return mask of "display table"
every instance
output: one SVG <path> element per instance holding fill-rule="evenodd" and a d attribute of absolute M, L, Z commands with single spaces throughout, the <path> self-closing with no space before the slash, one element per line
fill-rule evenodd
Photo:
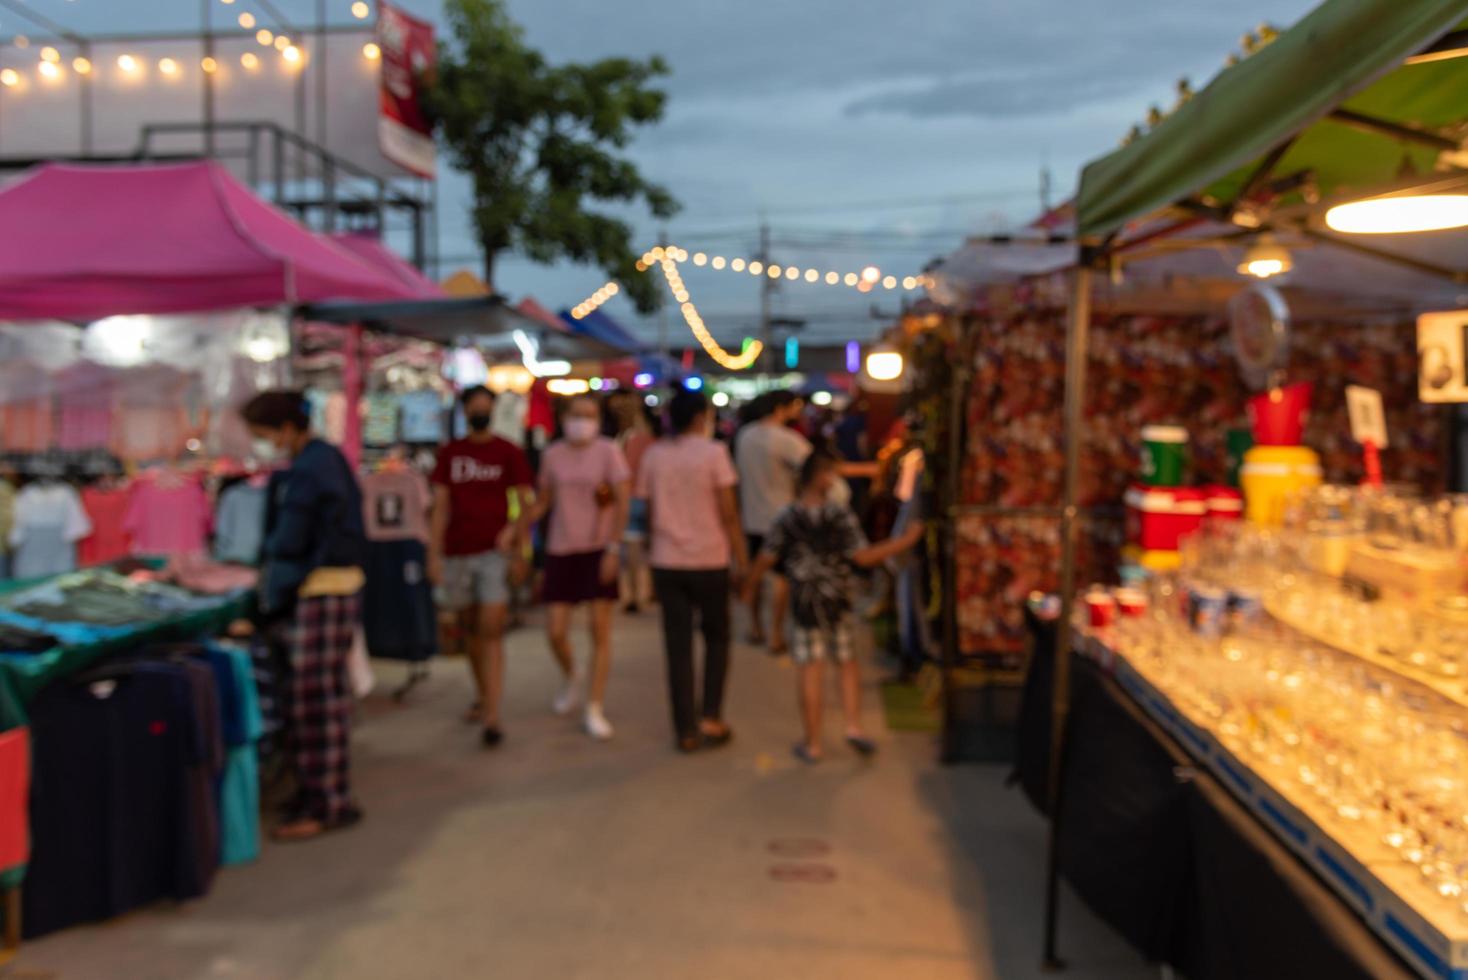
<path fill-rule="evenodd" d="M 1419 920 L 1379 905 L 1369 924 L 1356 910 L 1361 904 L 1341 898 L 1344 880 L 1318 871 L 1340 855 L 1322 849 L 1322 860 L 1301 861 L 1309 845 L 1292 832 L 1300 823 L 1249 783 L 1250 772 L 1221 758 L 1163 697 L 1140 683 L 1123 658 L 1083 636 L 1073 667 L 1073 696 L 1062 769 L 1057 860 L 1062 874 L 1087 904 L 1148 958 L 1170 964 L 1193 980 L 1237 978 L 1468 976 Z M 1050 693 L 1047 684 L 1028 685 L 1018 728 L 1017 778 L 1033 798 L 1044 785 L 1048 746 L 1035 743 L 1049 731 Z M 1054 624 L 1031 621 L 1037 637 L 1033 667 L 1042 677 L 1054 668 Z M 1260 819 L 1272 807 L 1286 822 Z"/>

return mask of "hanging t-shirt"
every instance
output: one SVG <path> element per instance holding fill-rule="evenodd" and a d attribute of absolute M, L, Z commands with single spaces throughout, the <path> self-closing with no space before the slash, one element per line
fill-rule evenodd
<path fill-rule="evenodd" d="M 440 451 L 432 480 L 437 485 L 447 487 L 450 493 L 450 517 L 443 548 L 447 556 L 471 555 L 495 550 L 500 535 L 508 521 L 508 493 L 512 488 L 533 486 L 534 476 L 523 451 L 502 438 L 494 437 L 480 443 L 466 439 L 450 443 Z"/>
<path fill-rule="evenodd" d="M 23 360 L 0 361 L 0 447 L 13 452 L 42 452 L 52 447 L 54 430 L 53 409 L 53 390 L 50 377 L 39 364 Z"/>
<path fill-rule="evenodd" d="M 401 437 L 404 442 L 415 443 L 441 443 L 444 437 L 444 407 L 442 395 L 434 391 L 416 391 L 402 395 L 400 399 L 401 425 Z"/>
<path fill-rule="evenodd" d="M 89 534 L 92 528 L 76 489 L 56 481 L 29 484 L 16 495 L 13 526 L 9 537 L 13 549 L 12 574 L 15 578 L 33 578 L 60 574 L 76 569 L 78 542 Z"/>
<path fill-rule="evenodd" d="M 396 396 L 388 393 L 373 393 L 366 397 L 366 411 L 362 434 L 363 444 L 371 446 L 389 446 L 398 440 L 398 418 L 399 402 Z"/>
<path fill-rule="evenodd" d="M 507 391 L 502 393 L 496 398 L 492 421 L 492 431 L 496 434 L 518 446 L 524 447 L 526 439 L 526 419 L 528 415 L 528 401 L 515 392 Z"/>
<path fill-rule="evenodd" d="M 84 565 L 100 564 L 117 560 L 131 554 L 130 539 L 124 526 L 131 498 L 128 488 L 108 489 L 89 487 L 82 491 L 81 500 L 92 526 L 92 533 L 81 541 L 79 547 L 79 560 Z"/>
<path fill-rule="evenodd" d="M 427 516 L 431 501 L 428 483 L 422 475 L 414 471 L 404 469 L 399 471 L 372 473 L 361 480 L 364 510 L 364 523 L 367 539 L 374 542 L 416 540 L 426 544 L 429 536 Z"/>
<path fill-rule="evenodd" d="M 142 476 L 133 485 L 124 527 L 131 536 L 133 553 L 140 555 L 178 555 L 204 550 L 211 522 L 211 514 L 205 490 L 197 479 L 167 472 Z"/>
<path fill-rule="evenodd" d="M 120 459 L 135 461 L 172 460 L 183 454 L 192 431 L 186 405 L 190 379 L 181 372 L 163 365 L 150 365 L 125 371 L 118 376 L 116 401 L 117 413 L 112 429 L 112 449 Z"/>
<path fill-rule="evenodd" d="M 78 450 L 109 447 L 111 440 L 115 393 L 115 373 L 106 367 L 90 362 L 82 361 L 57 373 L 55 383 L 59 403 L 57 444 L 61 449 Z"/>
<path fill-rule="evenodd" d="M 630 470 L 620 449 L 611 439 L 599 438 L 585 445 L 577 445 L 563 439 L 552 444 L 544 453 L 541 463 L 540 487 L 553 493 L 554 501 L 549 520 L 547 552 L 553 555 L 575 554 L 603 550 L 612 543 L 615 508 L 610 492 L 614 485 L 630 480 Z"/>
<path fill-rule="evenodd" d="M 256 486 L 247 481 L 232 485 L 220 495 L 215 520 L 214 556 L 218 561 L 255 565 L 259 563 L 263 541 L 268 499 L 266 485 Z"/>
<path fill-rule="evenodd" d="M 9 539 L 14 520 L 15 489 L 8 480 L 0 478 L 0 555 L 9 551 Z"/>

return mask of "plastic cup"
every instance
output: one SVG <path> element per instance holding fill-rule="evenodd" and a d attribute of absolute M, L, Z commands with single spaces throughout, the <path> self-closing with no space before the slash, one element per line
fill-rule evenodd
<path fill-rule="evenodd" d="M 1144 482 L 1152 486 L 1163 487 L 1174 487 L 1182 485 L 1186 468 L 1188 435 L 1187 430 L 1179 426 L 1151 425 L 1142 429 L 1142 474 Z"/>
<path fill-rule="evenodd" d="M 1297 446 L 1301 444 L 1314 386 L 1308 383 L 1300 383 L 1268 391 L 1249 400 L 1248 409 L 1256 444 L 1262 446 Z"/>
<path fill-rule="evenodd" d="M 1143 616 L 1147 611 L 1149 603 L 1146 594 L 1139 590 L 1130 588 L 1125 588 L 1117 591 L 1115 595 L 1117 605 L 1122 616 L 1129 618 L 1137 618 Z"/>
<path fill-rule="evenodd" d="M 1115 600 L 1110 594 L 1103 591 L 1095 591 L 1087 594 L 1085 599 L 1089 614 L 1090 625 L 1095 628 L 1103 628 L 1112 625 L 1115 620 L 1117 604 Z"/>

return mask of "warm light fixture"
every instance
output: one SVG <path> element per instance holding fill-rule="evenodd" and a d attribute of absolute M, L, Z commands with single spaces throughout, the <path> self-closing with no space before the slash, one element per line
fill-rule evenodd
<path fill-rule="evenodd" d="M 546 382 L 546 387 L 548 392 L 555 395 L 572 396 L 584 394 L 590 391 L 589 381 L 582 379 L 556 378 Z"/>
<path fill-rule="evenodd" d="M 0 71 L 0 83 L 7 87 L 14 87 L 20 82 L 20 75 L 13 69 L 7 68 Z"/>
<path fill-rule="evenodd" d="M 358 0 L 352 4 L 351 10 L 353 15 L 358 19 L 366 19 L 370 14 L 370 5 L 362 0 Z"/>
<path fill-rule="evenodd" d="M 241 13 L 238 18 L 238 22 L 240 27 L 247 30 L 255 27 L 257 22 L 255 16 L 251 13 L 247 11 Z"/>
<path fill-rule="evenodd" d="M 833 401 L 833 396 L 831 392 L 827 391 L 816 391 L 811 397 L 811 403 L 818 407 L 826 407 L 831 405 Z"/>
<path fill-rule="evenodd" d="M 381 55 L 381 50 L 378 44 L 371 42 L 367 42 L 363 47 L 362 52 L 365 58 L 374 61 L 379 59 Z"/>
<path fill-rule="evenodd" d="M 804 274 L 805 281 L 809 283 L 817 283 L 820 277 L 820 273 L 814 269 L 808 269 Z"/>
<path fill-rule="evenodd" d="M 290 45 L 281 51 L 283 59 L 292 64 L 298 64 L 302 59 L 302 52 L 296 45 Z"/>
<path fill-rule="evenodd" d="M 134 73 L 139 70 L 140 65 L 137 59 L 133 56 L 129 54 L 123 54 L 117 58 L 117 65 L 124 73 Z"/>
<path fill-rule="evenodd" d="M 49 61 L 41 61 L 38 66 L 38 71 L 43 77 L 49 80 L 54 80 L 60 77 L 61 71 L 57 65 Z"/>
<path fill-rule="evenodd" d="M 20 34 L 14 36 L 12 43 L 19 49 L 25 49 L 29 47 L 30 42 L 27 36 Z"/>
<path fill-rule="evenodd" d="M 914 290 L 918 285 L 918 280 L 916 277 L 908 276 L 903 279 L 902 285 L 905 290 Z"/>
<path fill-rule="evenodd" d="M 59 50 L 52 46 L 46 46 L 41 49 L 40 56 L 43 61 L 50 62 L 59 62 L 60 58 Z"/>
<path fill-rule="evenodd" d="M 263 46 L 271 46 L 274 41 L 274 35 L 272 31 L 263 28 L 256 32 L 256 39 L 259 44 Z"/>
<path fill-rule="evenodd" d="M 722 408 L 726 407 L 730 404 L 730 399 L 728 394 L 724 392 L 715 392 L 711 397 L 711 401 L 715 407 Z"/>
<path fill-rule="evenodd" d="M 860 275 L 861 281 L 874 284 L 880 281 L 882 275 L 877 266 L 867 266 L 862 271 Z"/>
<path fill-rule="evenodd" d="M 888 275 L 882 279 L 882 286 L 889 290 L 896 288 L 898 282 L 895 276 Z"/>
<path fill-rule="evenodd" d="M 866 361 L 866 372 L 874 381 L 892 381 L 897 379 L 902 375 L 904 367 L 904 359 L 900 352 L 889 350 L 875 350 L 868 354 Z"/>
<path fill-rule="evenodd" d="M 860 280 L 858 275 L 855 273 L 847 273 L 843 279 L 844 284 L 848 286 L 856 286 Z"/>
<path fill-rule="evenodd" d="M 1288 250 L 1276 244 L 1270 236 L 1264 234 L 1247 250 L 1241 263 L 1237 268 L 1238 273 L 1260 279 L 1266 279 L 1289 272 L 1293 266 L 1292 258 Z"/>
<path fill-rule="evenodd" d="M 1327 226 L 1335 231 L 1356 234 L 1386 234 L 1434 231 L 1468 226 L 1468 194 L 1431 194 L 1367 199 L 1339 205 L 1328 209 L 1325 219 Z"/>
<path fill-rule="evenodd" d="M 241 57 L 241 65 L 248 70 L 254 70 L 258 68 L 259 64 L 259 58 L 252 52 L 245 52 Z"/>
<path fill-rule="evenodd" d="M 707 263 L 707 255 L 702 252 L 698 252 L 693 255 L 692 260 L 695 266 L 702 267 Z"/>
<path fill-rule="evenodd" d="M 179 72 L 179 68 L 178 64 L 174 59 L 165 57 L 159 61 L 158 66 L 161 73 L 167 76 L 176 76 Z"/>
<path fill-rule="evenodd" d="M 93 66 L 90 60 L 85 57 L 78 57 L 73 60 L 72 65 L 74 71 L 80 75 L 87 75 L 91 73 Z"/>
<path fill-rule="evenodd" d="M 283 52 L 287 47 L 291 46 L 291 39 L 286 35 L 282 34 L 275 37 L 274 41 L 274 45 L 277 50 Z"/>
<path fill-rule="evenodd" d="M 742 272 L 745 268 L 746 264 L 744 259 L 740 258 L 734 258 L 730 264 L 730 269 L 735 272 Z"/>
<path fill-rule="evenodd" d="M 215 73 L 218 69 L 218 63 L 216 59 L 212 57 L 206 56 L 201 60 L 201 67 L 204 72 L 211 74 Z"/>
<path fill-rule="evenodd" d="M 764 266 L 762 262 L 756 260 L 748 263 L 747 267 L 750 274 L 756 277 L 764 272 Z"/>
<path fill-rule="evenodd" d="M 841 279 L 840 274 L 834 271 L 830 271 L 826 273 L 825 280 L 826 284 L 831 285 L 836 285 L 840 283 Z"/>
<path fill-rule="evenodd" d="M 726 264 L 726 260 L 721 256 L 715 256 L 711 261 L 712 268 L 716 270 L 722 270 Z"/>

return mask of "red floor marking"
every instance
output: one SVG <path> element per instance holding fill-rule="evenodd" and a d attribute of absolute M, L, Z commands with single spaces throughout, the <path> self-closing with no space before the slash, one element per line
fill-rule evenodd
<path fill-rule="evenodd" d="M 805 863 L 787 863 L 770 866 L 769 873 L 771 880 L 782 883 L 796 883 L 829 884 L 837 879 L 837 871 L 829 865 Z"/>
<path fill-rule="evenodd" d="M 831 845 L 823 840 L 811 838 L 772 839 L 767 846 L 770 853 L 781 857 L 800 858 L 818 857 L 830 854 L 832 849 Z"/>

